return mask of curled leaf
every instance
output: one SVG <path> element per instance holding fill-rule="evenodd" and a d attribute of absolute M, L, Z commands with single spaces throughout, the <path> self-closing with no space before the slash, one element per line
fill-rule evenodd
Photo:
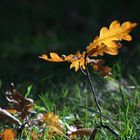
<path fill-rule="evenodd" d="M 7 110 L 3 109 L 0 108 L 0 120 L 3 122 L 10 124 L 16 124 L 21 125 L 21 122 L 8 112 Z"/>
<path fill-rule="evenodd" d="M 97 60 L 99 59 L 92 61 L 93 69 L 98 72 L 102 74 L 101 75 L 104 77 L 113 75 L 112 74 L 111 71 L 112 69 L 110 67 L 102 65 L 104 64 L 104 60 L 101 59 Z"/>
<path fill-rule="evenodd" d="M 8 100 L 9 104 L 9 106 L 11 107 L 7 108 L 7 112 L 8 111 L 11 113 L 18 113 L 21 117 L 23 119 L 28 115 L 33 108 L 33 100 L 29 98 L 26 98 L 23 96 L 15 89 L 13 84 L 11 84 L 11 89 L 10 91 L 6 91 L 6 99 Z"/>

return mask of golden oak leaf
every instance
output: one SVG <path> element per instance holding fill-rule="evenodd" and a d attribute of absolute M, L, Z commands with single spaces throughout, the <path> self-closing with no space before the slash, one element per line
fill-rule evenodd
<path fill-rule="evenodd" d="M 109 28 L 109 29 L 105 27 L 103 27 L 100 31 L 100 35 L 95 38 L 89 45 L 86 49 L 87 49 L 87 54 L 90 55 L 95 56 L 99 55 L 103 55 L 105 53 L 112 55 L 116 55 L 118 54 L 118 50 L 121 46 L 122 45 L 118 42 L 122 40 L 131 41 L 132 39 L 132 38 L 129 34 L 135 27 L 137 25 L 136 23 L 132 23 L 128 21 L 124 22 L 121 26 L 120 23 L 116 20 L 112 22 Z"/>
<path fill-rule="evenodd" d="M 70 69 L 75 68 L 75 72 L 76 71 L 80 68 L 85 69 L 85 63 L 86 65 L 85 56 L 85 52 L 82 53 L 82 54 L 78 51 L 75 55 L 71 54 L 67 56 L 63 55 L 61 57 L 56 53 L 50 53 L 50 57 L 48 57 L 48 56 L 44 54 L 42 56 L 38 57 L 47 61 L 56 62 L 66 62 L 66 61 L 71 63 L 70 68 Z"/>
<path fill-rule="evenodd" d="M 45 114 L 44 115 L 42 119 L 43 123 L 47 124 L 46 125 L 46 128 L 48 128 L 48 138 L 50 138 L 56 135 L 62 135 L 64 130 L 63 126 L 60 119 L 58 118 L 60 117 L 51 112 L 49 112 Z"/>
<path fill-rule="evenodd" d="M 38 57 L 47 61 L 56 62 L 66 62 L 66 61 L 71 63 L 70 68 L 70 69 L 74 68 L 75 70 L 76 71 L 81 68 L 82 70 L 86 69 L 87 64 L 92 64 L 93 68 L 95 71 L 99 71 L 103 76 L 110 76 L 111 74 L 111 68 L 107 66 L 103 66 L 102 63 L 103 65 L 102 61 L 94 59 L 91 59 L 92 57 L 100 55 L 104 55 L 104 53 L 106 53 L 112 55 L 116 55 L 118 54 L 118 50 L 121 46 L 120 41 L 122 40 L 131 41 L 132 39 L 131 35 L 129 33 L 136 27 L 137 23 L 132 23 L 128 21 L 127 21 L 122 24 L 121 24 L 116 20 L 110 24 L 109 28 L 105 27 L 101 28 L 99 36 L 98 36 L 87 46 L 86 51 L 85 51 L 81 53 L 78 51 L 75 55 L 71 54 L 67 56 L 64 55 L 60 56 L 56 53 L 52 52 L 51 54 L 50 52 L 50 56 L 43 54 L 42 56 Z"/>
<path fill-rule="evenodd" d="M 52 52 L 51 51 L 50 56 L 49 58 L 48 56 L 44 54 L 42 56 L 38 57 L 47 61 L 54 62 L 62 62 L 67 61 L 73 57 L 73 55 L 64 56 L 63 54 L 61 57 L 56 53 Z"/>
<path fill-rule="evenodd" d="M 14 131 L 15 130 L 9 129 L 5 129 L 0 135 L 2 139 L 3 140 L 15 140 L 16 134 Z"/>
<path fill-rule="evenodd" d="M 39 57 L 41 58 L 48 61 L 55 62 L 63 62 L 64 61 L 60 56 L 59 58 L 58 54 L 54 53 L 50 53 L 50 59 L 47 55 L 43 55 Z"/>
<path fill-rule="evenodd" d="M 82 53 L 82 54 L 78 51 L 73 58 L 69 60 L 71 62 L 70 69 L 75 68 L 75 72 L 76 71 L 80 68 L 85 69 L 86 62 L 85 59 L 85 52 Z"/>

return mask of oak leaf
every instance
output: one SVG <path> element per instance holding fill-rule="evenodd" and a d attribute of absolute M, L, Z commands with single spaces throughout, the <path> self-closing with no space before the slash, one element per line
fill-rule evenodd
<path fill-rule="evenodd" d="M 61 122 L 63 122 L 58 118 L 60 117 L 51 112 L 49 112 L 45 114 L 44 115 L 42 119 L 42 122 L 45 124 L 47 125 L 45 125 L 48 130 L 48 138 L 54 137 L 56 135 L 63 135 L 64 131 L 64 130 L 63 126 Z"/>
<path fill-rule="evenodd" d="M 80 53 L 79 51 L 75 54 L 71 54 L 67 56 L 64 55 L 60 56 L 56 53 L 52 52 L 51 51 L 50 56 L 43 54 L 42 56 L 38 57 L 47 61 L 54 62 L 67 62 L 71 63 L 70 65 L 70 69 L 74 68 L 76 72 L 78 69 L 85 70 L 87 66 L 87 64 L 92 64 L 94 70 L 99 72 L 104 76 L 110 76 L 111 74 L 111 68 L 107 66 L 103 66 L 103 64 L 102 60 L 97 60 L 93 58 L 99 55 L 104 55 L 104 53 L 106 53 L 112 55 L 116 55 L 118 54 L 118 50 L 121 46 L 120 41 L 122 40 L 131 41 L 132 39 L 131 35 L 128 34 L 134 29 L 137 24 L 138 23 L 132 23 L 128 21 L 124 22 L 122 25 L 121 25 L 117 20 L 113 21 L 109 27 L 109 30 L 107 27 L 103 27 L 100 31 L 99 37 L 98 35 L 87 47 L 85 52 Z M 92 56 L 92 60 L 91 58 Z"/>
<path fill-rule="evenodd" d="M 132 39 L 131 35 L 128 34 L 134 29 L 137 24 L 136 23 L 132 23 L 128 21 L 124 22 L 121 26 L 120 23 L 116 20 L 112 22 L 109 28 L 109 30 L 107 27 L 103 27 L 100 31 L 100 35 L 96 37 L 93 41 L 94 42 L 91 42 L 87 48 L 86 47 L 88 55 L 96 56 L 99 55 L 103 55 L 105 53 L 112 55 L 116 55 L 118 54 L 118 50 L 121 46 L 122 45 L 118 42 L 122 40 L 131 41 Z"/>
<path fill-rule="evenodd" d="M 38 57 L 47 61 L 54 62 L 64 62 L 69 60 L 75 55 L 71 55 L 73 54 L 67 56 L 63 55 L 61 57 L 56 53 L 52 52 L 51 51 L 50 56 L 49 58 L 48 56 L 44 54 L 41 56 Z"/>
<path fill-rule="evenodd" d="M 82 53 L 82 55 L 79 51 L 73 56 L 74 57 L 67 61 L 71 62 L 70 69 L 75 68 L 75 72 L 76 71 L 80 68 L 85 69 L 86 67 L 85 68 L 86 63 L 85 58 L 85 52 Z"/>
<path fill-rule="evenodd" d="M 85 69 L 86 62 L 85 59 L 85 52 L 82 53 L 82 54 L 78 51 L 75 55 L 71 54 L 67 56 L 63 55 L 61 57 L 56 53 L 52 52 L 51 54 L 50 52 L 50 57 L 48 57 L 48 56 L 44 54 L 42 56 L 38 57 L 47 61 L 54 62 L 64 62 L 66 61 L 71 63 L 70 68 L 70 69 L 74 68 L 76 72 L 79 68 Z"/>
<path fill-rule="evenodd" d="M 6 98 L 9 103 L 9 107 L 7 109 L 8 112 L 11 113 L 18 113 L 21 118 L 24 119 L 29 113 L 30 115 L 30 111 L 33 109 L 34 103 L 33 105 L 33 100 L 29 98 L 26 98 L 23 96 L 15 89 L 13 84 L 11 84 L 11 90 L 7 91 L 6 92 Z"/>

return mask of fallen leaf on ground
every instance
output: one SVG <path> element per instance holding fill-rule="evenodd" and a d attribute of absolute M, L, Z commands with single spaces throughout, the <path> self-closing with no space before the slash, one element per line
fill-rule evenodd
<path fill-rule="evenodd" d="M 0 122 L 1 120 L 4 124 L 4 122 L 10 124 L 16 124 L 21 125 L 21 122 L 7 111 L 8 110 L 2 109 L 0 107 Z"/>
<path fill-rule="evenodd" d="M 56 135 L 60 135 L 60 136 L 64 134 L 64 128 L 62 124 L 62 121 L 58 118 L 60 117 L 51 112 L 49 112 L 45 114 L 44 115 L 42 119 L 42 123 L 46 125 L 45 126 L 48 130 L 48 138 L 50 138 Z"/>
<path fill-rule="evenodd" d="M 82 137 L 86 136 L 90 137 L 92 134 L 92 139 L 94 136 L 94 139 L 97 131 L 95 128 L 95 130 L 92 128 L 84 128 L 76 129 L 74 126 L 73 128 L 68 130 L 68 132 L 67 132 L 69 137 L 71 138 L 69 139 L 75 140 L 79 137 L 80 138 L 84 138 Z"/>
<path fill-rule="evenodd" d="M 14 130 L 12 129 L 5 129 L 0 135 L 1 139 L 4 140 L 15 140 L 16 134 Z"/>
<path fill-rule="evenodd" d="M 29 113 L 30 115 L 30 111 L 33 110 L 33 105 L 34 107 L 33 100 L 29 98 L 26 98 L 23 96 L 15 89 L 13 84 L 11 84 L 11 90 L 7 91 L 6 92 L 6 98 L 9 103 L 10 107 L 7 108 L 7 112 L 8 111 L 11 113 L 18 113 L 21 118 L 24 119 Z"/>

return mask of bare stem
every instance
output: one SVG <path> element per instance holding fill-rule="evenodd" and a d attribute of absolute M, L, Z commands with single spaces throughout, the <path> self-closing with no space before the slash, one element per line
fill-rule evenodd
<path fill-rule="evenodd" d="M 112 133 L 116 138 L 117 140 L 118 138 L 119 137 L 117 133 L 107 125 L 102 124 L 101 127 L 102 127 L 108 130 L 108 132 L 109 130 L 111 134 Z"/>
<path fill-rule="evenodd" d="M 102 112 L 102 111 L 97 98 L 96 96 L 96 92 L 92 82 L 90 74 L 88 70 L 88 68 L 86 68 L 85 72 L 90 85 L 92 92 L 92 93 L 94 97 L 95 102 L 99 112 L 100 124 L 101 126 L 102 124 L 102 114 L 101 116 Z"/>
<path fill-rule="evenodd" d="M 96 93 L 95 88 L 91 79 L 90 73 L 89 72 L 87 67 L 85 71 L 82 69 L 81 70 L 84 75 L 86 75 L 86 76 L 88 80 L 93 94 L 96 105 L 98 109 L 98 112 L 100 120 L 100 126 L 97 127 L 97 129 L 101 128 L 101 127 L 106 129 L 111 133 L 118 139 L 119 136 L 118 135 L 115 131 L 108 126 L 103 124 L 102 119 L 102 111 L 97 98 L 96 95 Z M 93 135 L 91 135 L 90 140 L 94 139 L 96 137 Z M 94 135 L 94 132 L 93 133 Z"/>

